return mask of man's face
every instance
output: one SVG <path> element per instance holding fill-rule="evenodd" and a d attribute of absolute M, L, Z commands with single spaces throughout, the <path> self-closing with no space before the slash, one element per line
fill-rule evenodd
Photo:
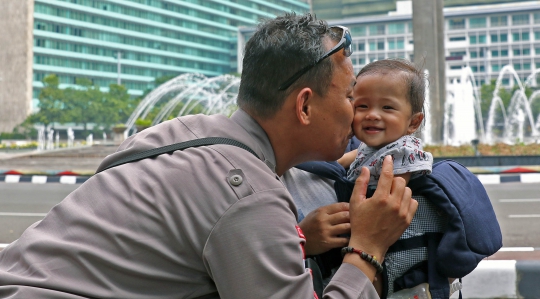
<path fill-rule="evenodd" d="M 343 51 L 340 51 L 328 58 L 332 59 L 333 67 L 333 77 L 325 95 L 322 96 L 315 94 L 314 121 L 313 141 L 318 147 L 318 151 L 321 155 L 320 159 L 329 161 L 338 159 L 343 153 L 352 135 L 352 123 L 354 115 L 352 106 L 353 94 L 353 89 L 355 82 L 355 77 L 351 59 L 343 55 Z M 325 44 L 328 50 L 334 46 L 337 42 L 326 39 Z"/>

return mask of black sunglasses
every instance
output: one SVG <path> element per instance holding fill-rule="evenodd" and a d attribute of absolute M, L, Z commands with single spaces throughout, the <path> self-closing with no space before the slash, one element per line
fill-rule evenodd
<path fill-rule="evenodd" d="M 352 40 L 350 32 L 348 28 L 343 26 L 332 26 L 328 29 L 333 30 L 342 30 L 342 35 L 341 39 L 338 44 L 331 49 L 314 63 L 305 67 L 296 73 L 282 84 L 279 86 L 278 90 L 285 90 L 291 86 L 298 79 L 309 70 L 322 61 L 342 49 L 344 50 L 344 56 L 349 57 L 352 53 Z"/>

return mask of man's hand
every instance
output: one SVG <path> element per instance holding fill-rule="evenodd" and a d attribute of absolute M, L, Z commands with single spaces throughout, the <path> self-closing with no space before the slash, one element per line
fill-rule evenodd
<path fill-rule="evenodd" d="M 333 248 L 347 246 L 349 239 L 338 235 L 350 233 L 349 212 L 349 203 L 336 203 L 318 208 L 307 215 L 299 224 L 306 238 L 306 246 L 305 244 L 306 255 L 314 255 L 323 253 Z"/>
<path fill-rule="evenodd" d="M 382 169 L 378 185 L 373 197 L 366 198 L 367 185 L 369 181 L 369 172 L 368 168 L 363 168 L 360 177 L 356 180 L 349 207 L 350 211 L 351 235 L 349 246 L 362 250 L 369 254 L 375 255 L 381 263 L 388 248 L 401 236 L 412 220 L 418 206 L 417 201 L 411 198 L 412 192 L 406 185 L 404 178 L 393 178 L 393 162 L 391 156 L 386 156 L 383 162 Z M 360 263 L 349 254 L 344 261 L 356 264 L 369 276 L 374 275 L 373 267 L 365 271 L 365 263 Z"/>

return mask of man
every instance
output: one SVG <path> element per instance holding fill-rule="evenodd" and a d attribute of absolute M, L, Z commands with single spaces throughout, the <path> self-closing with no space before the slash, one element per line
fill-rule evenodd
<path fill-rule="evenodd" d="M 169 121 L 132 136 L 121 145 L 116 153 L 106 158 L 98 170 L 133 153 L 197 138 L 218 136 L 236 139 L 251 148 L 258 157 L 231 145 L 217 145 L 193 148 L 118 166 L 95 175 L 54 208 L 42 221 L 31 226 L 21 237 L 0 254 L 0 297 L 35 298 L 313 298 L 314 294 L 310 273 L 303 267 L 303 234 L 296 227 L 296 211 L 294 203 L 279 177 L 293 165 L 313 159 L 334 160 L 340 157 L 351 135 L 352 111 L 350 100 L 355 79 L 350 58 L 350 34 L 342 28 L 328 28 L 324 22 L 314 20 L 311 15 L 297 16 L 290 14 L 264 23 L 246 45 L 242 81 L 238 98 L 239 110 L 229 119 L 223 116 L 188 116 Z M 364 199 L 368 173 L 361 177 L 350 204 L 351 237 L 349 245 L 381 258 L 410 222 L 417 206 L 403 180 L 392 178 L 390 161 L 385 162 L 385 172 L 377 193 L 369 200 Z M 346 254 L 344 263 L 326 290 L 325 298 L 375 298 L 376 294 L 371 284 L 376 271 L 372 264 L 355 254 Z"/>

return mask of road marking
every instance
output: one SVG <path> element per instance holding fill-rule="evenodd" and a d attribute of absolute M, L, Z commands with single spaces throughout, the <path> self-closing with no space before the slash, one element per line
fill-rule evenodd
<path fill-rule="evenodd" d="M 504 247 L 500 249 L 499 250 L 499 251 L 510 252 L 517 252 L 534 251 L 534 247 Z"/>
<path fill-rule="evenodd" d="M 500 199 L 499 202 L 504 203 L 515 203 L 532 202 L 540 202 L 540 199 Z"/>
<path fill-rule="evenodd" d="M 47 213 L 25 213 L 7 212 L 0 212 L 0 216 L 6 216 L 25 217 L 43 217 L 47 215 Z"/>
<path fill-rule="evenodd" d="M 540 214 L 521 214 L 517 215 L 510 215 L 507 217 L 512 218 L 540 218 Z"/>

